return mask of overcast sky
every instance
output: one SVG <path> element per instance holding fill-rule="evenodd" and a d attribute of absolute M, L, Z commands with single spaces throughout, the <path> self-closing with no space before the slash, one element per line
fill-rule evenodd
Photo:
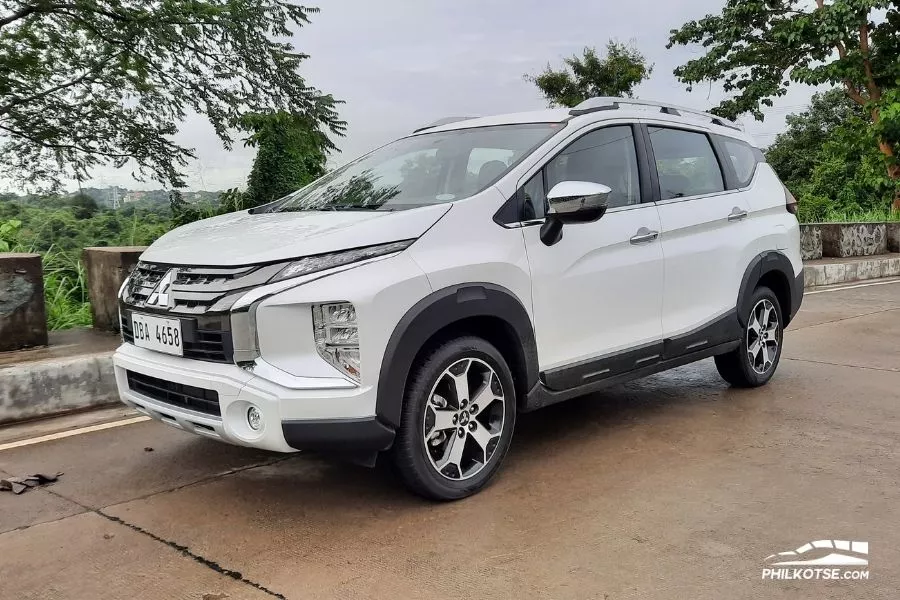
<path fill-rule="evenodd" d="M 651 79 L 638 87 L 637 97 L 708 109 L 722 98 L 716 87 L 702 86 L 690 93 L 671 75 L 674 68 L 700 53 L 699 48 L 665 48 L 669 31 L 685 22 L 720 10 L 725 0 L 683 0 L 674 3 L 655 0 L 602 1 L 568 0 L 417 0 L 319 0 L 320 13 L 312 16 L 312 24 L 299 30 L 292 41 L 298 49 L 312 56 L 301 68 L 308 83 L 347 102 L 339 110 L 349 126 L 347 137 L 335 140 L 342 151 L 331 158 L 337 165 L 445 115 L 485 115 L 543 108 L 545 104 L 534 85 L 523 80 L 523 74 L 540 72 L 549 62 L 558 67 L 563 57 L 580 52 L 584 46 L 604 47 L 607 40 L 632 41 L 655 66 Z M 255 152 L 240 145 L 226 152 L 202 117 L 191 117 L 183 126 L 178 141 L 197 149 L 199 159 L 186 171 L 189 188 L 214 190 L 243 186 Z M 802 108 L 811 94 L 810 89 L 798 88 L 779 100 L 762 124 L 745 118 L 748 128 L 764 146 L 783 128 L 784 115 Z M 89 185 L 159 188 L 156 182 L 136 183 L 127 169 L 98 169 Z"/>

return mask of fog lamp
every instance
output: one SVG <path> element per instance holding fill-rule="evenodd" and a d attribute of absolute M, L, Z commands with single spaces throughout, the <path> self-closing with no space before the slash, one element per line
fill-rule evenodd
<path fill-rule="evenodd" d="M 262 422 L 263 418 L 261 413 L 259 409 L 255 406 L 251 406 L 247 411 L 247 421 L 249 426 L 251 430 L 255 431 L 259 431 L 262 427 Z"/>

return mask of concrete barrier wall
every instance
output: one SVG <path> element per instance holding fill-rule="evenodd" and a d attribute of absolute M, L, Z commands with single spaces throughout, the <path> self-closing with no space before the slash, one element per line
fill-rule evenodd
<path fill-rule="evenodd" d="M 94 329 L 119 332 L 118 303 L 117 294 L 122 284 L 136 265 L 140 256 L 147 247 L 94 247 L 83 249 L 83 260 L 86 269 Z"/>
<path fill-rule="evenodd" d="M 118 401 L 112 362 L 112 352 L 92 355 L 85 355 L 62 359 L 31 362 L 0 368 L 0 423 L 23 420 L 114 403 Z"/>
<path fill-rule="evenodd" d="M 838 224 L 819 224 L 822 234 L 823 257 L 842 257 L 869 256 L 887 253 L 887 232 L 885 223 L 842 223 Z"/>
<path fill-rule="evenodd" d="M 887 248 L 889 252 L 900 253 L 900 221 L 886 224 L 887 232 Z"/>
<path fill-rule="evenodd" d="M 811 260 L 818 259 L 822 257 L 823 250 L 821 230 L 818 224 L 803 224 L 801 227 L 801 236 L 800 240 L 801 250 L 801 258 L 804 260 Z"/>
<path fill-rule="evenodd" d="M 0 253 L 0 352 L 47 345 L 48 339 L 44 294 L 42 261 L 39 254 Z"/>
<path fill-rule="evenodd" d="M 900 223 L 814 223 L 801 225 L 801 255 L 804 260 L 812 260 L 824 257 L 842 258 L 879 255 L 889 252 L 900 252 Z"/>

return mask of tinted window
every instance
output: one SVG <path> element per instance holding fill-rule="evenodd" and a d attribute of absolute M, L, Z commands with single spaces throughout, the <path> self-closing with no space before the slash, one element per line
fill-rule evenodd
<path fill-rule="evenodd" d="M 659 177 L 661 200 L 725 191 L 721 170 L 709 140 L 706 134 L 666 128 L 650 127 L 649 131 Z"/>
<path fill-rule="evenodd" d="M 751 181 L 755 172 L 757 162 L 754 150 L 750 145 L 742 141 L 731 138 L 720 137 L 721 142 L 732 165 L 733 165 L 736 176 L 738 187 L 746 187 Z"/>
<path fill-rule="evenodd" d="M 613 189 L 609 201 L 609 207 L 637 204 L 641 202 L 637 158 L 631 126 L 615 126 L 596 130 L 583 136 L 571 144 L 545 167 L 545 175 L 547 179 L 547 190 L 562 181 L 586 181 L 603 184 Z"/>
<path fill-rule="evenodd" d="M 316 210 L 393 210 L 449 202 L 467 197 L 479 192 L 501 177 L 516 163 L 559 130 L 562 125 L 557 123 L 538 123 L 461 129 L 415 135 L 398 140 L 336 170 L 310 185 L 263 209 L 270 212 Z"/>
<path fill-rule="evenodd" d="M 538 219 L 544 217 L 546 213 L 547 205 L 545 190 L 544 186 L 543 171 L 538 171 L 523 187 L 521 191 L 524 208 L 524 220 Z"/>

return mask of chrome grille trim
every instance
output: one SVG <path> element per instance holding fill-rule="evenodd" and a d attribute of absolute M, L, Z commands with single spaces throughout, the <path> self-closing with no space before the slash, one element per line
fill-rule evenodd
<path fill-rule="evenodd" d="M 284 267 L 284 263 L 256 266 L 234 267 L 202 267 L 167 265 L 140 261 L 135 268 L 124 290 L 122 300 L 125 306 L 143 311 L 171 313 L 181 315 L 202 315 L 208 313 L 226 313 L 242 294 L 267 282 Z M 147 301 L 165 275 L 174 268 L 175 272 L 171 287 L 167 291 L 171 298 L 167 306 L 146 305 Z"/>

